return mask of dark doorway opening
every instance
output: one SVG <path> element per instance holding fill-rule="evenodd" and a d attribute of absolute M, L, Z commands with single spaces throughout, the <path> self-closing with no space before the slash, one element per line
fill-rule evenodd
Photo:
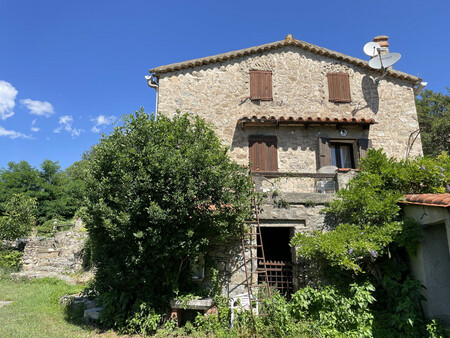
<path fill-rule="evenodd" d="M 261 227 L 261 232 L 268 275 L 269 286 L 278 289 L 280 292 L 288 297 L 293 293 L 293 272 L 292 251 L 289 244 L 293 233 L 293 228 L 289 227 Z M 258 278 L 260 283 L 265 283 L 265 277 L 263 273 L 259 273 Z M 260 248 L 258 248 L 258 257 L 261 257 L 262 253 Z M 262 270 L 265 266 L 261 265 L 257 267 Z"/>

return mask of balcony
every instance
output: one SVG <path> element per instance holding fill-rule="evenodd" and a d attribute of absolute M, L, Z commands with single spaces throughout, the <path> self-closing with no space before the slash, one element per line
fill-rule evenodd
<path fill-rule="evenodd" d="M 256 190 L 261 193 L 267 194 L 270 197 L 281 196 L 285 199 L 294 202 L 310 201 L 327 202 L 332 200 L 335 192 L 342 188 L 357 174 L 357 170 L 353 169 L 333 169 L 332 172 L 317 172 L 313 173 L 293 172 L 253 172 Z"/>

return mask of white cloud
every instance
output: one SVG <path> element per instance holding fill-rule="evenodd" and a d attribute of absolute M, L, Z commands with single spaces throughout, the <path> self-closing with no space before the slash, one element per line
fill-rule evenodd
<path fill-rule="evenodd" d="M 22 138 L 31 139 L 31 136 L 23 134 L 23 133 L 12 130 L 8 130 L 0 126 L 0 136 L 3 136 L 8 137 L 11 139 Z"/>
<path fill-rule="evenodd" d="M 40 128 L 39 128 L 35 126 L 37 121 L 38 120 L 34 119 L 31 124 L 31 128 L 29 129 L 33 132 L 37 132 L 40 131 Z"/>
<path fill-rule="evenodd" d="M 51 103 L 45 101 L 41 101 L 28 99 L 24 99 L 20 100 L 21 104 L 30 110 L 30 114 L 41 116 L 49 117 L 54 114 L 54 109 Z"/>
<path fill-rule="evenodd" d="M 18 93 L 18 91 L 8 82 L 0 80 L 0 119 L 5 120 L 10 117 L 14 115 L 13 110 L 15 106 L 15 99 Z"/>
<path fill-rule="evenodd" d="M 116 119 L 116 117 L 114 116 L 108 116 L 100 115 L 94 118 L 90 120 L 96 123 L 95 124 L 92 128 L 91 131 L 94 132 L 99 132 L 102 130 L 102 126 L 104 126 L 112 124 Z"/>
<path fill-rule="evenodd" d="M 73 117 L 68 115 L 64 115 L 66 116 L 61 116 L 59 120 L 59 127 L 55 129 L 54 128 L 54 133 L 59 133 L 63 130 L 67 131 L 69 133 L 73 136 L 71 137 L 76 137 L 80 135 L 85 130 L 81 129 L 76 129 L 72 127 L 73 121 Z"/>

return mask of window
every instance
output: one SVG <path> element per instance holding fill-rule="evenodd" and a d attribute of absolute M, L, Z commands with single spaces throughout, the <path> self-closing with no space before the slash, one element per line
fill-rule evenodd
<path fill-rule="evenodd" d="M 349 78 L 349 74 L 345 73 L 330 73 L 326 75 L 328 79 L 329 99 L 330 102 L 341 103 L 346 103 L 351 102 L 350 89 Z"/>
<path fill-rule="evenodd" d="M 332 165 L 341 168 L 357 168 L 359 160 L 366 156 L 367 149 L 371 147 L 371 139 L 358 139 L 348 140 L 339 139 L 335 140 L 323 137 L 320 136 L 318 150 L 319 150 L 318 169 L 324 166 Z"/>
<path fill-rule="evenodd" d="M 346 143 L 336 143 L 332 142 L 330 146 L 331 154 L 332 165 L 341 168 L 355 168 L 354 162 L 353 151 L 353 145 Z"/>
<path fill-rule="evenodd" d="M 249 136 L 249 158 L 251 165 L 251 171 L 258 172 L 273 172 L 278 170 L 277 157 L 277 140 L 276 136 Z"/>
<path fill-rule="evenodd" d="M 272 71 L 260 71 L 254 70 L 250 72 L 250 100 L 272 100 Z"/>

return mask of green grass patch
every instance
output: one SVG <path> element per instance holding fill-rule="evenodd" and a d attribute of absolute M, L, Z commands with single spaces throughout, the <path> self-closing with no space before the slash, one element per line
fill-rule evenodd
<path fill-rule="evenodd" d="M 0 278 L 0 301 L 14 301 L 9 305 L 0 308 L 0 337 L 87 337 L 97 335 L 89 328 L 75 325 L 68 321 L 63 307 L 58 304 L 59 297 L 63 295 L 71 294 L 79 292 L 83 289 L 83 285 L 69 285 L 60 280 L 52 279 L 44 279 L 28 281 L 9 281 L 7 274 Z"/>

